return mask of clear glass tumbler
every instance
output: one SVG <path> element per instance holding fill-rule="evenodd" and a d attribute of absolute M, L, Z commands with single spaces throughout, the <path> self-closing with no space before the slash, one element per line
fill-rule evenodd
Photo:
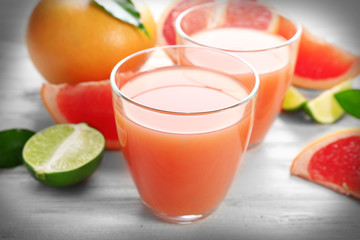
<path fill-rule="evenodd" d="M 214 211 L 224 198 L 247 148 L 253 122 L 254 108 L 259 82 L 258 76 L 250 65 L 238 57 L 219 50 L 194 46 L 167 46 L 149 49 L 138 52 L 120 61 L 113 70 L 111 76 L 111 84 L 113 92 L 113 103 L 118 134 L 124 156 L 144 206 L 153 214 L 166 221 L 177 223 L 190 223 L 205 217 Z"/>
<path fill-rule="evenodd" d="M 187 10 L 180 14 L 176 21 L 175 26 L 177 33 L 177 44 L 196 45 L 215 48 L 221 50 L 232 53 L 248 61 L 255 69 L 258 73 L 260 78 L 260 86 L 257 99 L 255 114 L 254 127 L 251 136 L 249 146 L 252 147 L 262 142 L 270 128 L 273 122 L 281 110 L 282 103 L 285 93 L 289 86 L 294 73 L 294 70 L 302 28 L 299 24 L 269 6 L 259 2 L 240 0 L 235 0 L 231 1 L 206 3 L 198 5 Z"/>

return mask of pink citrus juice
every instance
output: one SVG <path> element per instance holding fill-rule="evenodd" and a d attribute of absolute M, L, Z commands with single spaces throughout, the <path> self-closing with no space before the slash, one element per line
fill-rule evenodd
<path fill-rule="evenodd" d="M 233 27 L 224 27 L 222 28 L 207 29 L 198 32 L 190 36 L 194 41 L 205 45 L 222 49 L 231 49 L 229 51 L 241 57 L 250 63 L 258 73 L 260 78 L 260 85 L 257 98 L 255 114 L 254 125 L 249 144 L 254 145 L 262 141 L 276 117 L 280 113 L 283 97 L 291 81 L 292 74 L 293 70 L 290 61 L 290 51 L 287 46 L 272 48 L 284 43 L 287 40 L 281 36 L 261 31 L 249 29 Z"/>
<path fill-rule="evenodd" d="M 230 76 L 201 68 L 189 66 L 171 66 L 157 69 L 135 75 L 120 88 L 130 99 L 146 106 L 167 111 L 179 112 L 181 114 L 153 110 L 135 105 L 128 101 L 116 99 L 114 103 L 115 116 L 118 130 L 118 135 L 123 148 L 123 152 L 133 178 L 143 202 L 153 210 L 175 216 L 204 214 L 215 209 L 223 199 L 231 183 L 243 155 L 247 147 L 253 119 L 252 113 L 253 101 L 224 110 L 200 114 L 195 113 L 219 109 L 230 106 L 249 95 L 249 91 L 240 83 Z"/>

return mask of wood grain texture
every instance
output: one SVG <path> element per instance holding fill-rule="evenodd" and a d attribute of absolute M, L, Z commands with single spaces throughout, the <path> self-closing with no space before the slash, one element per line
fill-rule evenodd
<path fill-rule="evenodd" d="M 293 158 L 308 144 L 319 137 L 339 129 L 359 126 L 360 121 L 350 116 L 345 116 L 337 123 L 330 125 L 315 124 L 301 112 L 292 114 L 281 114 L 276 120 L 267 137 L 261 146 L 250 151 L 246 154 L 244 163 L 240 169 L 226 198 L 215 213 L 203 221 L 187 226 L 164 223 L 151 216 L 141 207 L 138 195 L 120 151 L 106 151 L 100 167 L 91 178 L 81 185 L 69 188 L 52 188 L 44 186 L 32 179 L 23 166 L 10 169 L 0 169 L 0 239 L 181 239 L 349 239 L 360 240 L 360 201 L 342 195 L 310 182 L 290 175 L 289 170 Z M 33 66 L 28 56 L 24 40 L 26 23 L 32 9 L 37 1 L 13 0 L 2 0 L 0 10 L 0 130 L 19 127 L 40 130 L 54 123 L 42 103 L 39 92 L 43 79 Z M 357 1 L 274 1 L 274 6 L 297 19 L 315 33 L 336 44 L 343 47 L 356 54 L 360 54 L 359 8 Z M 168 1 L 148 1 L 157 19 Z"/>

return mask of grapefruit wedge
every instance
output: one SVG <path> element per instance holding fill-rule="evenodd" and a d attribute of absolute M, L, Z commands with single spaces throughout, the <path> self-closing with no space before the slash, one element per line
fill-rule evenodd
<path fill-rule="evenodd" d="M 106 142 L 106 149 L 120 149 L 120 144 L 118 140 L 113 109 L 112 102 L 112 94 L 109 80 L 105 80 L 101 81 L 92 81 L 80 83 L 74 85 L 62 84 L 55 84 L 45 83 L 42 85 L 41 94 L 42 99 L 47 109 L 56 123 L 76 123 L 85 122 L 90 126 L 98 130 L 104 135 Z"/>
<path fill-rule="evenodd" d="M 360 199 L 360 128 L 355 129 L 348 129 L 335 132 L 317 140 L 304 149 L 294 160 L 290 170 L 291 174 L 298 176 L 329 188 L 340 193 L 348 195 Z"/>
<path fill-rule="evenodd" d="M 333 87 L 341 82 L 355 77 L 360 74 L 360 57 L 346 51 L 332 44 L 331 44 L 309 32 L 306 28 L 303 28 L 295 70 L 295 74 L 292 82 L 295 86 L 312 89 L 327 89 Z"/>

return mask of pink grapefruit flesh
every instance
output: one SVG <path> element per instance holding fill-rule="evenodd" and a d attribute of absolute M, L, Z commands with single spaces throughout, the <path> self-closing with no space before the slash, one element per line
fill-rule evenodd
<path fill-rule="evenodd" d="M 312 89 L 328 89 L 344 81 L 354 77 L 360 74 L 360 57 L 354 55 L 346 51 L 341 48 L 329 43 L 310 33 L 307 29 L 303 28 L 295 71 L 295 74 L 292 82 L 295 86 Z"/>
<path fill-rule="evenodd" d="M 301 177 L 332 189 L 340 193 L 352 196 L 356 198 L 360 199 L 360 129 L 347 129 L 330 134 L 312 143 L 299 154 L 294 160 L 290 170 L 292 174 Z"/>
<path fill-rule="evenodd" d="M 100 131 L 105 137 L 107 149 L 120 149 L 120 144 L 117 135 L 112 103 L 110 80 L 104 80 L 102 81 L 95 81 L 80 83 L 75 85 L 61 84 L 57 85 L 48 83 L 44 83 L 41 90 L 41 97 L 47 109 L 53 118 L 57 123 L 74 123 L 85 122 Z"/>

